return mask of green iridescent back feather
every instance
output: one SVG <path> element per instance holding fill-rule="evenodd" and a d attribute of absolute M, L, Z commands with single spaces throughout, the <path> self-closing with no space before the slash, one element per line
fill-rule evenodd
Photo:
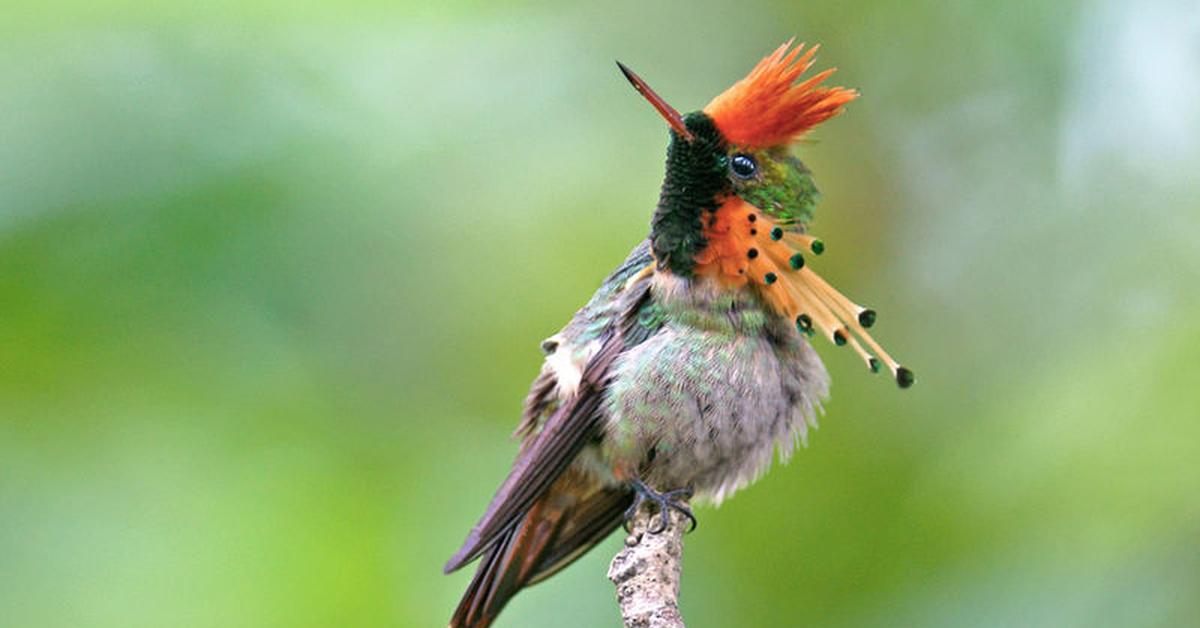
<path fill-rule="evenodd" d="M 623 313 L 620 309 L 622 305 L 621 296 L 628 280 L 655 262 L 650 251 L 650 243 L 647 239 L 633 249 L 622 263 L 603 282 L 586 305 L 578 311 L 563 332 L 576 351 L 585 351 L 588 343 L 601 337 Z M 663 324 L 662 314 L 654 300 L 650 299 L 637 305 L 641 309 L 635 314 L 636 327 L 626 339 L 626 345 L 632 345 L 642 342 Z"/>

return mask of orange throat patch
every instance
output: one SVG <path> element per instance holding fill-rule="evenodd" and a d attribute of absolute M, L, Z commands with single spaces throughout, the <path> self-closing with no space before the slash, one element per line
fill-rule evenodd
<path fill-rule="evenodd" d="M 799 331 L 811 336 L 819 332 L 837 346 L 850 345 L 872 372 L 878 372 L 881 359 L 901 387 L 906 388 L 914 382 L 912 372 L 898 363 L 865 331 L 875 323 L 875 312 L 849 300 L 807 266 L 805 253 L 821 254 L 824 243 L 792 226 L 781 225 L 756 207 L 735 196 L 729 196 L 714 212 L 705 212 L 702 217 L 707 247 L 695 257 L 697 276 L 712 279 L 729 288 L 746 288 L 755 290 L 776 313 L 795 322 Z"/>

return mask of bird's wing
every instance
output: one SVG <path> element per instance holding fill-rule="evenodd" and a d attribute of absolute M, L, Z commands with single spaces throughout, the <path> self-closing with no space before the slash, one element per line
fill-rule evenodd
<path fill-rule="evenodd" d="M 546 362 L 530 387 L 514 437 L 525 439 L 533 435 L 559 405 L 559 389 L 565 382 L 560 381 L 559 365 L 553 364 L 550 357 L 555 354 L 570 354 L 572 346 L 588 345 L 622 315 L 623 295 L 626 287 L 643 279 L 654 269 L 654 257 L 650 251 L 650 240 L 642 240 L 604 281 L 584 306 L 571 317 L 571 321 L 558 333 L 541 342 L 541 350 L 547 354 Z M 651 329 L 638 329 L 625 337 L 625 346 L 631 346 L 641 342 Z M 653 325 L 642 325 L 647 328 Z"/>
<path fill-rule="evenodd" d="M 555 536 L 554 541 L 543 553 L 526 586 L 531 586 L 553 575 L 574 561 L 603 540 L 620 525 L 624 514 L 633 503 L 634 495 L 631 489 L 623 487 L 600 487 L 576 505 L 569 517 L 565 518 Z"/>
<path fill-rule="evenodd" d="M 633 502 L 633 490 L 622 486 L 606 487 L 592 481 L 579 471 L 568 468 L 530 508 L 518 524 L 502 533 L 482 554 L 479 566 L 450 621 L 450 628 L 479 628 L 490 625 L 511 598 L 521 589 L 543 580 L 578 558 L 606 537 L 620 524 L 622 514 Z"/>
<path fill-rule="evenodd" d="M 501 537 L 519 523 L 531 506 L 574 460 L 582 448 L 601 433 L 603 397 L 617 358 L 630 347 L 641 342 L 652 333 L 642 313 L 650 301 L 649 283 L 643 275 L 628 274 L 635 279 L 619 287 L 613 311 L 599 337 L 600 346 L 584 367 L 577 391 L 554 410 L 537 433 L 528 436 L 508 477 L 497 491 L 481 520 L 470 532 L 463 546 L 447 563 L 444 570 L 449 573 L 472 561 Z"/>

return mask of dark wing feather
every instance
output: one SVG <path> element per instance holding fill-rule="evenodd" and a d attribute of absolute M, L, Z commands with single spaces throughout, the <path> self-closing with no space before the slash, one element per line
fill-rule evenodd
<path fill-rule="evenodd" d="M 537 435 L 532 436 L 522 448 L 512 470 L 493 498 L 481 520 L 471 531 L 461 549 L 449 560 L 444 569 L 447 574 L 475 559 L 512 527 L 518 524 L 532 505 L 573 461 L 582 448 L 601 433 L 604 393 L 617 358 L 632 344 L 626 337 L 639 327 L 638 315 L 649 300 L 649 281 L 639 281 L 620 297 L 623 306 L 616 318 L 602 336 L 600 348 L 584 367 L 580 384 L 576 394 L 557 408 Z"/>
<path fill-rule="evenodd" d="M 531 586 L 553 575 L 581 556 L 604 539 L 619 526 L 626 511 L 633 503 L 634 495 L 632 491 L 621 487 L 601 489 L 574 509 L 551 547 L 547 548 L 525 586 Z"/>
<path fill-rule="evenodd" d="M 502 533 L 493 544 L 484 551 L 482 560 L 450 622 L 451 628 L 483 628 L 490 625 L 512 597 L 520 590 L 542 580 L 573 561 L 599 542 L 620 523 L 621 514 L 633 501 L 633 492 L 623 487 L 597 487 L 578 472 L 567 471 L 529 510 L 519 524 Z"/>
<path fill-rule="evenodd" d="M 533 383 L 525 401 L 521 420 L 513 436 L 522 439 L 528 437 L 535 432 L 541 418 L 553 407 L 557 400 L 554 394 L 558 384 L 555 372 L 546 366 Z"/>
<path fill-rule="evenodd" d="M 467 589 L 449 624 L 450 628 L 482 628 L 490 625 L 513 592 L 500 591 L 501 579 L 511 561 L 513 546 L 518 530 L 514 529 L 507 532 L 499 538 L 497 543 L 485 551 L 483 560 Z"/>
<path fill-rule="evenodd" d="M 505 531 L 520 519 L 532 504 L 574 459 L 585 444 L 597 435 L 600 425 L 600 405 L 603 399 L 603 386 L 609 369 L 622 348 L 621 340 L 613 333 L 605 337 L 601 348 L 585 368 L 578 393 L 554 413 L 529 445 L 523 448 L 507 479 L 498 490 L 481 520 L 472 530 L 462 548 L 450 560 L 444 569 L 448 573 L 473 560 Z"/>

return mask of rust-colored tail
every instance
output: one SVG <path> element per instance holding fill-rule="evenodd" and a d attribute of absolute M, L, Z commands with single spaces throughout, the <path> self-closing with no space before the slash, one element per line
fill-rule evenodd
<path fill-rule="evenodd" d="M 512 528 L 508 530 L 483 554 L 478 568 L 450 622 L 450 628 L 485 628 L 490 626 L 505 605 L 521 588 L 535 584 L 552 575 L 581 556 L 610 534 L 619 525 L 623 513 L 632 502 L 633 494 L 626 488 L 607 488 L 596 485 L 569 471 L 564 473 Z"/>

